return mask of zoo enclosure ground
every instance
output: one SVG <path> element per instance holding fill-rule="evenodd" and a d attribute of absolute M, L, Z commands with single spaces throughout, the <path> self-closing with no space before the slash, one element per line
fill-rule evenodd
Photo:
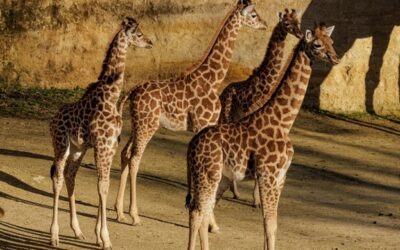
<path fill-rule="evenodd" d="M 399 234 L 400 230 L 400 125 L 386 120 L 348 118 L 340 116 L 302 111 L 291 134 L 295 149 L 294 163 L 290 169 L 279 207 L 277 248 L 282 249 L 396 249 L 400 244 Z M 52 210 L 52 192 L 49 172 L 52 159 L 52 153 L 47 121 L 0 117 L 0 205 L 5 209 L 5 215 L 0 222 L 0 249 L 48 249 L 49 233 Z M 184 207 L 184 200 L 186 192 L 186 149 L 192 133 L 173 133 L 162 129 L 155 136 L 146 150 L 139 172 L 138 199 L 144 225 L 140 227 L 117 223 L 112 205 L 116 196 L 119 176 L 119 157 L 115 158 L 111 176 L 112 180 L 108 202 L 108 213 L 111 238 L 115 249 L 186 249 L 188 233 L 188 214 Z M 229 192 L 215 209 L 222 233 L 210 236 L 210 244 L 213 249 L 262 249 L 263 233 L 260 210 L 251 207 L 251 196 L 252 182 L 240 182 L 241 198 L 237 201 L 232 199 Z M 98 249 L 95 245 L 94 229 L 98 200 L 96 193 L 96 173 L 93 164 L 92 151 L 88 153 L 78 174 L 76 191 L 78 215 L 86 240 L 82 241 L 75 240 L 69 225 L 69 211 L 65 187 L 62 193 L 60 217 L 61 249 Z M 130 124 L 126 119 L 122 136 L 122 146 L 128 137 Z"/>

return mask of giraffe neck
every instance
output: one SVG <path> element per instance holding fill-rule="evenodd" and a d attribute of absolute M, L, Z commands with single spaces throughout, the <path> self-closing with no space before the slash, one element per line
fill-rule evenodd
<path fill-rule="evenodd" d="M 266 115 L 269 119 L 269 124 L 282 127 L 288 134 L 299 112 L 305 96 L 312 70 L 310 56 L 307 55 L 305 42 L 301 41 L 295 50 L 294 56 L 277 90 L 270 101 L 261 109 L 260 115 Z"/>
<path fill-rule="evenodd" d="M 285 41 L 287 37 L 288 33 L 280 21 L 275 27 L 272 34 L 267 47 L 266 53 L 262 62 L 259 67 L 255 70 L 253 74 L 264 74 L 267 76 L 270 74 L 272 69 L 279 71 L 282 69 L 283 61 L 283 53 L 284 49 Z"/>
<path fill-rule="evenodd" d="M 205 80 L 204 83 L 211 83 L 213 89 L 217 89 L 219 84 L 223 81 L 227 73 L 232 56 L 235 43 L 237 37 L 238 31 L 241 26 L 240 17 L 240 8 L 236 9 L 227 16 L 221 27 L 214 40 L 211 44 L 207 53 L 203 56 L 203 60 L 199 63 L 191 73 L 195 75 L 202 75 Z"/>
<path fill-rule="evenodd" d="M 276 90 L 280 83 L 284 74 L 288 67 L 290 63 L 284 63 L 284 51 L 285 41 L 287 37 L 288 33 L 281 22 L 280 21 L 274 29 L 267 47 L 266 53 L 262 62 L 259 67 L 255 69 L 249 79 L 252 85 L 254 85 L 255 89 L 259 89 L 263 91 L 262 97 L 252 101 L 248 109 L 243 116 L 246 116 L 254 112 L 263 106 L 271 97 Z M 293 53 L 291 53 L 286 61 L 291 61 L 293 57 Z"/>
<path fill-rule="evenodd" d="M 114 94 L 119 94 L 122 89 L 124 75 L 125 67 L 126 56 L 129 44 L 125 33 L 122 29 L 115 36 L 108 49 L 105 59 L 104 59 L 101 73 L 98 79 L 102 82 L 106 84 L 112 85 L 116 87 L 113 92 L 119 92 Z"/>

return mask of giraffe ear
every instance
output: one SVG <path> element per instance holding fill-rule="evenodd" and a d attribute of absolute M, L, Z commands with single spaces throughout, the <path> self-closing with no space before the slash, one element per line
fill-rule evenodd
<path fill-rule="evenodd" d="M 251 3 L 251 0 L 239 0 L 238 3 L 238 4 L 242 4 L 247 5 Z"/>
<path fill-rule="evenodd" d="M 309 43 L 313 41 L 314 37 L 314 35 L 313 35 L 311 30 L 307 29 L 305 33 L 305 37 L 304 37 L 306 42 Z"/>
<path fill-rule="evenodd" d="M 255 5 L 253 4 L 250 5 L 244 8 L 241 12 L 242 15 L 245 16 L 246 16 L 250 13 L 254 11 L 255 7 Z"/>
<path fill-rule="evenodd" d="M 335 28 L 335 26 L 331 26 L 326 28 L 326 33 L 328 37 L 329 35 L 329 38 L 332 34 Z"/>
<path fill-rule="evenodd" d="M 124 19 L 121 24 L 124 28 L 125 27 L 128 26 L 129 22 L 129 18 L 128 17 L 124 18 Z"/>
<path fill-rule="evenodd" d="M 279 22 L 281 22 L 283 18 L 282 17 L 282 13 L 281 12 L 277 12 L 277 16 L 279 20 Z"/>
<path fill-rule="evenodd" d="M 134 18 L 130 17 L 128 17 L 124 18 L 124 19 L 121 25 L 123 26 L 121 27 L 127 27 L 135 29 L 137 28 L 138 24 Z"/>

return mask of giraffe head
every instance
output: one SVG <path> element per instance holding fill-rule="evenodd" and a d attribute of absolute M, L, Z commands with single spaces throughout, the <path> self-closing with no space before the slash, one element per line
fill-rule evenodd
<path fill-rule="evenodd" d="M 292 9 L 291 12 L 287 9 L 286 8 L 284 13 L 280 12 L 278 13 L 279 21 L 280 24 L 285 31 L 295 36 L 300 39 L 304 37 L 303 33 L 300 28 L 300 21 L 299 19 L 300 13 L 297 13 L 296 10 Z"/>
<path fill-rule="evenodd" d="M 335 27 L 336 26 L 332 26 L 328 27 L 323 23 L 321 23 L 314 28 L 314 31 L 306 30 L 304 39 L 307 46 L 306 52 L 311 58 L 315 57 L 325 61 L 328 61 L 335 65 L 339 63 L 340 61 L 333 46 L 333 41 L 331 35 Z"/>
<path fill-rule="evenodd" d="M 138 23 L 137 24 L 136 20 L 131 17 L 126 17 L 123 21 L 121 25 L 125 35 L 127 36 L 129 45 L 132 44 L 137 47 L 150 49 L 153 45 L 150 39 L 143 35 Z"/>
<path fill-rule="evenodd" d="M 266 29 L 267 25 L 265 21 L 259 16 L 255 9 L 255 5 L 253 4 L 252 4 L 251 0 L 239 0 L 238 3 L 238 10 L 240 11 L 240 15 L 241 23 L 252 28 L 257 29 Z"/>

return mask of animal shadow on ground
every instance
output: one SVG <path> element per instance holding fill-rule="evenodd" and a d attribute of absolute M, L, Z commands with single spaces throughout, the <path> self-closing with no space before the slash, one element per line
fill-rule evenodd
<path fill-rule="evenodd" d="M 54 248 L 49 245 L 50 233 L 34 229 L 0 221 L 0 249 L 19 250 L 30 250 L 59 249 L 63 248 Z M 95 244 L 80 241 L 71 236 L 60 235 L 60 240 L 62 244 L 73 248 L 98 249 Z"/>

